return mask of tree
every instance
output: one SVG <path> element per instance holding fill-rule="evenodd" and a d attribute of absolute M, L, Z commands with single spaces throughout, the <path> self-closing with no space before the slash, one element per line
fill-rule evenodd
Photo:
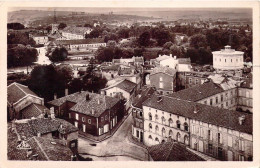
<path fill-rule="evenodd" d="M 107 47 L 99 47 L 97 51 L 95 52 L 95 56 L 98 61 L 101 62 L 108 62 L 112 61 L 112 60 L 114 57 L 114 53 L 113 48 Z"/>
<path fill-rule="evenodd" d="M 68 50 L 67 52 L 66 48 L 63 47 L 61 48 L 58 47 L 54 49 L 55 50 L 48 55 L 50 56 L 48 56 L 51 61 L 54 62 L 64 61 L 67 57 L 68 55 Z"/>
<path fill-rule="evenodd" d="M 83 27 L 87 27 L 92 28 L 93 26 L 91 24 L 87 23 L 83 25 L 85 26 Z"/>
<path fill-rule="evenodd" d="M 27 47 L 23 45 L 18 45 L 18 46 L 11 48 L 9 46 L 7 53 L 7 63 L 8 67 L 26 66 L 32 65 L 34 61 L 35 63 L 37 60 L 38 53 L 36 49 L 31 47 Z"/>
<path fill-rule="evenodd" d="M 67 86 L 68 82 L 72 79 L 71 72 L 68 68 L 69 67 L 63 68 L 65 67 L 56 67 L 52 65 L 44 65 L 42 66 L 37 66 L 32 70 L 30 80 L 29 78 L 28 84 L 29 88 L 41 97 L 43 97 L 46 103 L 47 102 L 54 99 L 53 98 L 55 92 L 59 97 L 64 96 L 65 92 L 65 88 L 67 88 Z"/>
<path fill-rule="evenodd" d="M 173 44 L 171 41 L 170 42 L 166 42 L 163 46 L 163 48 L 167 49 L 171 49 L 170 48 Z"/>
<path fill-rule="evenodd" d="M 7 36 L 7 44 L 18 44 L 29 45 L 33 46 L 37 43 L 31 38 L 30 39 L 28 33 L 18 32 L 9 32 Z"/>
<path fill-rule="evenodd" d="M 24 29 L 25 27 L 23 24 L 19 23 L 15 22 L 17 23 L 8 23 L 7 25 L 7 29 L 11 29 L 18 30 Z"/>
<path fill-rule="evenodd" d="M 173 55 L 179 57 L 177 58 L 181 58 L 185 57 L 185 52 L 184 47 L 175 45 L 172 45 L 170 48 L 170 50 Z"/>
<path fill-rule="evenodd" d="M 63 29 L 68 26 L 64 23 L 60 23 L 58 27 L 58 29 Z"/>
<path fill-rule="evenodd" d="M 201 34 L 196 34 L 192 36 L 191 35 L 190 42 L 190 46 L 195 48 L 196 49 L 200 48 L 201 47 L 206 47 L 207 45 L 207 40 L 205 35 Z"/>
<path fill-rule="evenodd" d="M 145 32 L 140 35 L 138 40 L 139 44 L 139 45 L 144 46 L 149 46 L 150 40 L 150 33 L 146 31 L 147 32 Z"/>
<path fill-rule="evenodd" d="M 102 30 L 98 28 L 95 29 L 90 32 L 90 34 L 86 34 L 85 37 L 86 38 L 97 38 L 102 35 Z"/>
<path fill-rule="evenodd" d="M 123 29 L 119 29 L 119 31 L 117 33 L 119 38 L 128 38 L 129 36 L 130 29 L 126 28 L 121 28 Z"/>

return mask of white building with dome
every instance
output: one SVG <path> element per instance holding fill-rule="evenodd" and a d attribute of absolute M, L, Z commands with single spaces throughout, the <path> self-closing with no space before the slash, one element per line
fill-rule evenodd
<path fill-rule="evenodd" d="M 244 65 L 244 57 L 243 59 L 244 52 L 239 51 L 235 51 L 235 49 L 231 49 L 231 46 L 227 46 L 229 45 L 225 46 L 225 49 L 221 49 L 220 51 L 216 51 L 212 52 L 213 56 L 213 68 L 217 70 L 218 71 L 228 71 L 239 70 L 243 69 Z"/>

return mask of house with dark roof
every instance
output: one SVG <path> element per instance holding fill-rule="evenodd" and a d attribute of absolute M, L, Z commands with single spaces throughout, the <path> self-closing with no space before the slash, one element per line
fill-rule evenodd
<path fill-rule="evenodd" d="M 77 158 L 75 156 L 77 149 L 77 145 L 69 146 L 73 144 L 67 142 L 72 142 L 64 138 L 54 137 L 54 138 L 46 136 L 48 133 L 45 132 L 54 132 L 60 130 L 61 135 L 69 135 L 76 131 L 77 133 L 77 129 L 75 128 L 68 130 L 68 125 L 71 129 L 73 125 L 69 126 L 68 123 L 59 119 L 43 119 L 36 119 L 30 120 L 26 119 L 17 121 L 12 123 L 12 126 L 9 126 L 7 134 L 8 136 L 8 145 L 7 152 L 8 160 L 41 160 L 48 161 L 46 160 L 59 161 L 69 161 Z M 61 131 L 61 125 L 64 126 L 66 131 Z M 37 125 L 34 125 L 36 121 Z M 40 125 L 38 125 L 38 122 L 40 122 Z M 33 127 L 37 126 L 37 128 Z M 42 134 L 38 132 L 44 133 Z"/>
<path fill-rule="evenodd" d="M 201 157 L 192 152 L 193 151 L 188 150 L 186 146 L 178 143 L 176 142 L 167 142 L 155 145 L 148 147 L 149 159 L 149 161 L 204 161 L 206 160 Z"/>
<path fill-rule="evenodd" d="M 68 121 L 78 128 L 81 134 L 84 135 L 90 134 L 96 136 L 107 134 L 117 125 L 124 115 L 124 107 L 122 101 L 118 98 L 108 96 L 100 94 L 92 93 L 85 91 L 81 91 L 73 94 L 68 95 L 52 101 L 48 102 L 49 106 L 54 108 L 55 115 Z"/>
<path fill-rule="evenodd" d="M 220 160 L 241 161 L 246 160 L 248 161 L 252 160 L 253 152 L 253 137 L 252 133 L 253 125 L 252 114 L 229 110 L 198 103 L 173 97 L 158 95 L 153 95 L 143 103 L 144 129 L 144 144 L 148 146 L 156 145 L 168 141 L 176 141 L 186 145 L 194 150 L 205 154 Z"/>
<path fill-rule="evenodd" d="M 49 110 L 44 105 L 44 99 L 39 97 L 32 91 L 27 86 L 14 82 L 7 87 L 7 98 L 8 116 L 8 120 L 17 119 L 22 119 L 36 117 L 40 117 L 43 115 L 47 115 L 49 114 Z"/>
<path fill-rule="evenodd" d="M 158 91 L 160 94 L 164 94 L 164 95 L 172 93 L 175 91 L 176 91 L 176 70 L 168 67 L 155 67 L 152 71 L 150 75 L 150 82 L 151 86 L 155 87 Z"/>
<path fill-rule="evenodd" d="M 112 97 L 118 97 L 125 100 L 125 107 L 127 111 L 129 109 L 136 94 L 137 90 L 137 84 L 130 81 L 126 79 L 124 79 L 108 87 L 101 90 L 101 94 L 106 95 Z"/>

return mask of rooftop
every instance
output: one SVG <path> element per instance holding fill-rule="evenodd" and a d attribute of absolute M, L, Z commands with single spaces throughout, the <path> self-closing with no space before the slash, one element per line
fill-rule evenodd
<path fill-rule="evenodd" d="M 92 38 L 94 39 L 87 38 L 89 39 L 85 39 L 71 40 L 58 40 L 54 42 L 59 45 L 59 44 L 62 45 L 68 45 L 83 44 L 90 44 L 101 43 L 105 43 L 103 38 Z"/>
<path fill-rule="evenodd" d="M 33 103 L 23 109 L 21 111 L 22 114 L 24 118 L 25 118 L 29 119 L 33 117 L 37 117 L 41 115 L 42 114 L 44 115 L 45 114 L 44 111 L 48 113 L 46 114 L 50 114 L 49 109 L 46 107 L 45 106 Z"/>
<path fill-rule="evenodd" d="M 145 106 L 149 107 L 168 112 L 173 114 L 178 115 L 192 119 L 193 119 L 207 123 L 218 126 L 223 127 L 234 130 L 247 133 L 252 135 L 252 114 L 247 114 L 242 112 L 234 111 L 229 110 L 211 106 L 184 100 L 183 100 L 176 98 L 165 96 L 160 96 L 160 101 L 158 101 L 158 96 L 154 95 L 152 97 L 146 100 L 143 104 L 143 106 Z M 244 123 L 241 126 L 239 123 L 239 119 L 243 114 L 245 117 Z M 199 112 L 195 113 L 194 112 L 195 106 Z"/>
<path fill-rule="evenodd" d="M 193 101 L 195 102 L 211 96 L 215 95 L 224 91 L 220 86 L 216 84 L 211 81 L 207 82 L 206 82 L 200 85 L 195 86 L 185 89 L 173 93 L 169 96 L 176 98 L 184 100 Z"/>
<path fill-rule="evenodd" d="M 30 90 L 27 86 L 14 82 L 15 83 L 10 84 L 7 88 L 7 92 L 8 96 L 7 101 L 8 99 L 8 103 L 15 103 L 21 99 L 28 95 L 32 95 L 38 97 L 34 92 Z"/>
<path fill-rule="evenodd" d="M 61 98 L 48 102 L 50 104 L 57 106 L 59 106 L 68 101 L 71 102 L 75 103 L 76 104 L 69 109 L 71 110 L 85 114 L 96 117 L 100 116 L 104 111 L 111 108 L 117 103 L 121 100 L 120 99 L 99 94 L 93 93 L 91 93 L 87 91 L 83 91 L 81 92 L 77 92 Z M 89 95 L 89 100 L 86 100 L 86 96 Z"/>
<path fill-rule="evenodd" d="M 87 31 L 93 30 L 91 28 L 87 27 L 80 27 L 72 26 L 68 26 L 66 27 L 61 31 L 64 32 L 80 35 L 84 35 Z"/>
<path fill-rule="evenodd" d="M 154 145 L 150 147 L 148 147 L 148 151 L 150 155 L 153 159 L 155 161 L 204 161 L 204 159 L 195 154 L 188 150 L 187 150 L 185 146 L 175 142 L 166 142 L 156 145 Z"/>
<path fill-rule="evenodd" d="M 154 87 L 149 87 L 145 88 L 141 93 L 139 98 L 138 96 L 135 100 L 134 98 L 133 106 L 138 108 L 142 109 L 142 105 L 145 100 L 146 100 L 154 94 L 156 90 Z"/>
<path fill-rule="evenodd" d="M 150 75 L 153 75 L 159 73 L 164 73 L 169 75 L 172 76 L 176 75 L 176 73 L 177 71 L 171 68 L 167 67 L 155 67 Z"/>
<path fill-rule="evenodd" d="M 109 88 L 113 87 L 117 87 L 129 93 L 131 93 L 133 90 L 137 85 L 137 84 L 130 81 L 126 79 L 124 80 L 123 80 L 120 82 L 116 84 L 109 87 Z"/>

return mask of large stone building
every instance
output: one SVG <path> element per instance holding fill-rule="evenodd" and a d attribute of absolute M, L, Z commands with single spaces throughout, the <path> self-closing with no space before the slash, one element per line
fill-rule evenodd
<path fill-rule="evenodd" d="M 62 33 L 63 39 L 68 40 L 74 40 L 81 39 L 85 39 L 85 35 L 87 34 L 91 34 L 90 33 L 92 30 L 92 28 L 86 27 L 80 27 L 72 26 L 68 26 L 66 27 L 61 31 Z"/>
<path fill-rule="evenodd" d="M 123 104 L 120 99 L 99 94 L 87 92 L 88 91 L 80 91 L 82 92 L 77 92 L 64 97 L 59 98 L 47 103 L 52 107 L 54 107 L 55 113 L 56 116 L 65 119 L 74 125 L 79 129 L 81 134 L 84 135 L 87 133 L 95 136 L 99 136 L 104 134 L 108 134 L 118 123 L 124 116 L 124 108 Z"/>
<path fill-rule="evenodd" d="M 244 65 L 244 57 L 243 59 L 244 52 L 238 51 L 233 50 L 235 49 L 231 49 L 231 46 L 225 46 L 225 49 L 219 50 L 221 51 L 216 51 L 212 52 L 213 56 L 213 68 L 217 70 L 218 71 L 226 71 L 239 70 L 243 69 Z"/>
<path fill-rule="evenodd" d="M 150 75 L 150 85 L 156 88 L 159 93 L 164 94 L 169 94 L 174 92 L 175 90 L 176 92 L 176 70 L 168 67 L 155 67 Z"/>
<path fill-rule="evenodd" d="M 49 110 L 44 105 L 44 99 L 39 97 L 26 86 L 18 83 L 14 82 L 7 87 L 7 98 L 8 116 L 8 120 L 19 119 L 29 119 L 33 117 L 37 118 L 42 116 L 45 115 L 49 115 Z"/>
<path fill-rule="evenodd" d="M 180 99 L 161 95 L 153 95 L 151 98 L 146 100 L 143 104 L 144 128 L 144 144 L 149 146 L 168 141 L 176 141 L 186 145 L 198 151 L 216 158 L 220 160 L 245 160 L 249 161 L 252 160 L 253 153 L 252 114 L 228 110 Z"/>

